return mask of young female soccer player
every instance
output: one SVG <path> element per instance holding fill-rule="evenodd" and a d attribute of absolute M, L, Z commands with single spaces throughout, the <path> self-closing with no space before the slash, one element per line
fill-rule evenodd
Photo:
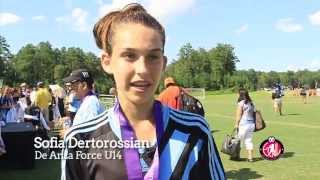
<path fill-rule="evenodd" d="M 165 31 L 158 21 L 154 18 L 139 4 L 129 4 L 121 10 L 109 13 L 97 22 L 94 28 L 94 34 L 98 47 L 102 50 L 101 63 L 104 70 L 108 73 L 113 75 L 115 80 L 118 101 L 114 107 L 91 120 L 85 123 L 72 127 L 65 137 L 65 143 L 71 142 L 73 138 L 79 141 L 95 140 L 87 147 L 71 147 L 64 149 L 64 155 L 72 154 L 74 159 L 68 158 L 62 161 L 62 179 L 88 180 L 93 179 L 123 180 L 158 179 L 225 179 L 224 170 L 208 125 L 202 117 L 191 113 L 177 111 L 163 105 L 154 99 L 154 95 L 167 61 L 164 55 Z M 136 146 L 136 142 L 148 142 L 146 146 Z M 98 142 L 104 142 L 103 147 L 99 146 Z M 97 156 L 103 154 L 102 158 Z"/>

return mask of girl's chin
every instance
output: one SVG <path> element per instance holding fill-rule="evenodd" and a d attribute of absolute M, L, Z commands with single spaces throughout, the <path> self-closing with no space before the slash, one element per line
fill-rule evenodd
<path fill-rule="evenodd" d="M 146 92 L 145 94 L 137 94 L 131 95 L 131 98 L 130 98 L 132 102 L 134 102 L 136 104 L 146 104 L 151 102 L 152 100 L 153 102 L 153 95 L 149 96 Z"/>

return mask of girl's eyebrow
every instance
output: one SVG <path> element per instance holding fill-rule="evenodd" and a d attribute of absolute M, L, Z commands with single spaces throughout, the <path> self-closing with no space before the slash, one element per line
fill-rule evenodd
<path fill-rule="evenodd" d="M 132 51 L 136 52 L 141 51 L 140 49 L 132 48 L 122 48 L 122 50 L 127 51 Z M 158 52 L 158 51 L 162 52 L 163 51 L 162 48 L 155 48 L 153 49 L 148 49 L 145 51 L 152 52 Z"/>

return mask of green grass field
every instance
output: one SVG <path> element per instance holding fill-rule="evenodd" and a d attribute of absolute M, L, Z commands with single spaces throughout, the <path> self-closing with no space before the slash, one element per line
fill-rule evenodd
<path fill-rule="evenodd" d="M 220 153 L 228 179 L 282 179 L 286 180 L 290 179 L 320 179 L 320 142 L 318 138 L 320 127 L 320 97 L 310 97 L 308 104 L 303 104 L 300 97 L 284 96 L 283 107 L 284 116 L 280 116 L 273 112 L 272 106 L 271 95 L 264 92 L 259 92 L 251 95 L 257 108 L 262 111 L 262 114 L 268 126 L 263 130 L 254 134 L 255 157 L 256 161 L 252 163 L 248 163 L 243 159 L 243 161 L 230 161 L 227 155 Z M 211 127 L 214 131 L 214 135 L 218 148 L 220 148 L 225 135 L 231 133 L 234 123 L 236 103 L 237 98 L 236 94 L 231 94 L 227 95 L 223 95 L 207 96 L 204 102 L 207 114 L 207 118 L 210 123 Z M 274 136 L 284 144 L 285 148 L 284 155 L 279 159 L 275 161 L 264 160 L 260 158 L 259 147 L 261 142 L 270 136 Z M 241 152 L 242 158 L 247 158 L 245 151 Z"/>
<path fill-rule="evenodd" d="M 256 162 L 250 163 L 244 161 L 230 161 L 227 155 L 220 153 L 228 179 L 270 179 L 275 180 L 282 179 L 286 180 L 297 179 L 320 179 L 320 142 L 317 138 L 320 132 L 320 97 L 310 97 L 308 104 L 303 104 L 300 97 L 285 96 L 283 102 L 284 116 L 280 116 L 273 112 L 272 106 L 271 95 L 264 92 L 257 92 L 251 94 L 257 108 L 262 111 L 262 114 L 267 123 L 267 128 L 260 132 L 254 133 L 255 157 Z M 228 94 L 226 95 L 207 95 L 204 101 L 206 112 L 206 117 L 210 124 L 216 141 L 217 147 L 220 149 L 224 137 L 232 131 L 237 98 L 236 94 Z M 35 180 L 39 179 L 52 180 L 57 180 L 60 176 L 60 162 L 51 160 L 36 161 L 36 167 L 32 170 L 0 170 L 0 180 Z M 274 136 L 284 144 L 285 148 L 285 152 L 281 159 L 274 161 L 262 160 L 258 151 L 261 142 L 270 136 Z M 245 151 L 241 153 L 242 158 L 246 157 Z"/>

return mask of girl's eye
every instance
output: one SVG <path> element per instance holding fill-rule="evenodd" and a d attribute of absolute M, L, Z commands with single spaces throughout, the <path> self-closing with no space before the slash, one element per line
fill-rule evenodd
<path fill-rule="evenodd" d="M 147 59 L 152 61 L 160 59 L 160 56 L 158 55 L 150 55 L 147 57 L 149 58 Z"/>
<path fill-rule="evenodd" d="M 134 60 L 136 57 L 137 56 L 133 53 L 124 53 L 123 56 L 126 60 Z"/>

